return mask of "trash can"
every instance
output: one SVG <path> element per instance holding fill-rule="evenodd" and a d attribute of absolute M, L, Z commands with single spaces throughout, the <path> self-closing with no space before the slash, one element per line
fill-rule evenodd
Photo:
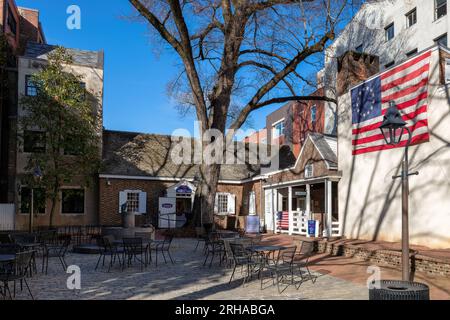
<path fill-rule="evenodd" d="M 429 300 L 429 287 L 424 284 L 416 282 L 393 280 L 381 280 L 379 288 L 373 288 L 369 289 L 369 300 Z"/>

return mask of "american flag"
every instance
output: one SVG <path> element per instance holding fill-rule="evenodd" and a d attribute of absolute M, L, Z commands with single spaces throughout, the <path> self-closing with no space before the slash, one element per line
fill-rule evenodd
<path fill-rule="evenodd" d="M 383 120 L 383 116 L 389 107 L 389 101 L 395 102 L 412 133 L 412 139 L 411 144 L 417 144 L 429 141 L 427 114 L 428 86 L 431 54 L 430 50 L 395 67 L 385 71 L 378 76 L 365 82 L 351 90 L 352 110 L 352 135 L 353 155 L 406 146 L 408 134 L 403 134 L 400 144 L 395 146 L 387 145 L 379 128 Z"/>
<path fill-rule="evenodd" d="M 278 230 L 289 230 L 289 212 L 285 211 L 281 212 L 278 212 L 277 215 L 277 226 Z"/>

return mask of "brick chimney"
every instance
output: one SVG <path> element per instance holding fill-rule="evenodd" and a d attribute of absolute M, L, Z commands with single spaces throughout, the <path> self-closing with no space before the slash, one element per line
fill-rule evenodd
<path fill-rule="evenodd" d="M 32 9 L 24 8 L 20 7 L 18 8 L 20 15 L 20 45 L 21 55 L 25 51 L 26 45 L 28 41 L 39 42 L 40 38 L 40 30 L 39 15 L 39 11 Z"/>
<path fill-rule="evenodd" d="M 340 96 L 348 91 L 352 87 L 372 76 L 380 71 L 379 62 L 379 56 L 371 55 L 365 53 L 361 53 L 352 51 L 348 51 L 338 58 L 337 90 L 337 95 Z"/>

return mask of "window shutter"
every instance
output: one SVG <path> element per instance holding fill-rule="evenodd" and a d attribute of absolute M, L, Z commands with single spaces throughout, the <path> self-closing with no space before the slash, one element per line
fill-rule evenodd
<path fill-rule="evenodd" d="M 256 212 L 255 205 L 255 192 L 250 192 L 249 197 L 249 213 L 250 215 L 254 215 L 256 213 L 255 210 Z"/>
<path fill-rule="evenodd" d="M 214 209 L 214 213 L 217 214 L 218 212 L 218 194 L 217 192 L 215 196 Z"/>
<path fill-rule="evenodd" d="M 127 203 L 127 192 L 123 191 L 119 192 L 119 211 L 117 212 L 121 213 L 122 211 L 122 206 Z"/>
<path fill-rule="evenodd" d="M 139 213 L 142 214 L 146 214 L 147 212 L 146 208 L 147 200 L 147 193 L 145 192 L 140 192 L 139 195 Z"/>
<path fill-rule="evenodd" d="M 235 214 L 235 202 L 236 196 L 232 194 L 228 194 L 228 213 L 231 214 Z"/>

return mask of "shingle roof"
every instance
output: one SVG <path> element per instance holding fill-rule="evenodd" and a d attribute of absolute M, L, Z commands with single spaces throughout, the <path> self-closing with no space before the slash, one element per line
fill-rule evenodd
<path fill-rule="evenodd" d="M 104 61 L 104 56 L 103 51 L 89 51 L 76 49 L 66 48 L 68 52 L 73 58 L 74 64 L 90 67 L 98 68 L 103 69 Z M 24 57 L 29 58 L 38 59 L 42 59 L 46 60 L 49 53 L 57 48 L 57 46 L 47 44 L 43 44 L 34 42 L 28 42 L 24 56 Z"/>
<path fill-rule="evenodd" d="M 337 169 L 338 160 L 337 157 L 337 140 L 335 137 L 327 136 L 317 133 L 310 133 L 309 135 L 322 157 L 327 163 L 329 167 L 333 169 Z"/>
<path fill-rule="evenodd" d="M 171 157 L 171 153 L 175 145 L 171 140 L 171 136 L 165 135 L 148 134 L 105 130 L 103 133 L 103 165 L 102 174 L 168 178 L 193 178 L 199 169 L 198 165 L 193 164 L 187 165 L 184 164 L 178 165 L 174 163 Z M 253 177 L 259 174 L 259 165 L 241 164 L 225 164 L 221 166 L 220 180 L 242 180 Z"/>

